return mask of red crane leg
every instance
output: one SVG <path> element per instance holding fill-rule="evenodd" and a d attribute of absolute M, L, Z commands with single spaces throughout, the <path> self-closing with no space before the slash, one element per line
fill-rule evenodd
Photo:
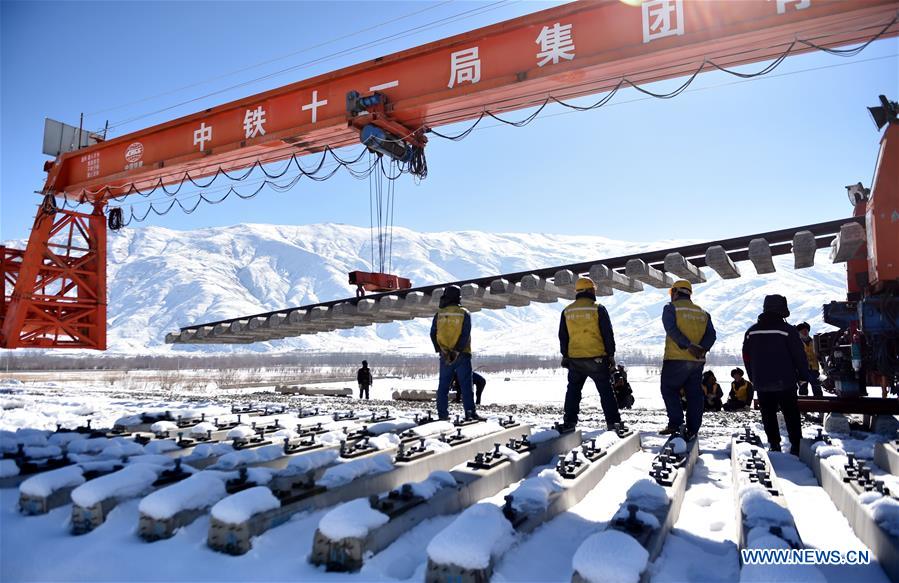
<path fill-rule="evenodd" d="M 88 214 L 65 210 L 53 210 L 44 205 L 39 210 L 25 251 L 4 249 L 2 264 L 5 290 L 0 327 L 0 345 L 4 348 L 85 348 L 106 350 L 106 224 L 101 205 L 96 206 L 93 213 Z"/>

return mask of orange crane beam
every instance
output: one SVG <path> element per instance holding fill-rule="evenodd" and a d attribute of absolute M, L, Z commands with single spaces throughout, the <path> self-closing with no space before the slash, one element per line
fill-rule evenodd
<path fill-rule="evenodd" d="M 106 348 L 106 227 L 103 210 L 109 199 L 226 171 L 279 161 L 356 143 L 373 126 L 395 137 L 402 147 L 424 148 L 427 128 L 478 118 L 486 111 L 500 113 L 542 104 L 549 99 L 567 99 L 609 91 L 625 80 L 640 84 L 694 74 L 713 67 L 730 67 L 899 34 L 899 0 L 749 0 L 728 2 L 709 0 L 590 0 L 559 6 L 403 51 L 235 101 L 65 154 L 46 164 L 45 198 L 39 209 L 25 251 L 3 250 L 0 260 L 5 289 L 0 307 L 0 348 L 47 347 Z M 90 215 L 56 208 L 55 197 L 93 205 Z"/>
<path fill-rule="evenodd" d="M 352 90 L 364 95 L 377 91 L 389 98 L 387 117 L 409 131 L 472 119 L 488 109 L 494 113 L 538 105 L 551 96 L 562 100 L 611 90 L 624 77 L 639 84 L 692 74 L 705 59 L 727 67 L 777 58 L 793 44 L 792 55 L 813 50 L 810 45 L 793 42 L 800 38 L 828 48 L 868 39 L 896 16 L 899 4 L 896 0 L 759 0 L 732 2 L 697 0 L 648 0 L 638 7 L 615 0 L 598 0 L 566 4 L 372 60 L 212 108 L 66 154 L 49 165 L 44 191 L 84 202 L 94 202 L 182 180 L 188 171 L 193 178 L 208 177 L 220 169 L 231 170 L 358 143 L 359 131 L 348 123 L 346 97 Z M 899 34 L 899 26 L 893 26 L 884 36 Z"/>

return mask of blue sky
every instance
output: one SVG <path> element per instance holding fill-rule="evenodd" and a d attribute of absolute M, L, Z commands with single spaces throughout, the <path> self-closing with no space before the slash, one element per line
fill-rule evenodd
<path fill-rule="evenodd" d="M 527 128 L 498 127 L 491 121 L 460 143 L 433 138 L 427 150 L 430 173 L 419 185 L 407 176 L 397 183 L 396 224 L 423 231 L 462 230 L 588 234 L 643 241 L 727 237 L 839 218 L 851 214 L 843 186 L 860 181 L 870 185 L 879 138 L 864 107 L 876 104 L 879 92 L 899 98 L 899 40 L 888 38 L 851 59 L 816 53 L 790 58 L 770 76 L 744 83 L 722 73 L 705 73 L 689 91 L 671 100 L 643 98 L 633 90 L 619 92 L 610 106 L 586 113 L 568 113 L 552 108 Z M 106 118 L 115 123 L 410 28 L 473 10 L 479 13 L 402 38 L 189 103 L 114 129 L 114 136 L 276 86 L 550 6 L 547 2 L 49 2 L 0 1 L 0 239 L 22 238 L 28 235 L 43 178 L 41 144 L 45 116 L 77 125 L 80 112 L 91 113 L 84 126 L 101 128 Z M 251 201 L 232 199 L 187 216 L 177 211 L 142 223 L 184 229 L 244 222 L 295 224 L 329 222 L 369 225 L 369 184 L 343 175 L 322 183 L 303 182 L 285 194 L 265 191 Z M 421 13 L 305 53 L 302 49 L 416 12 Z M 290 57 L 178 92 L 172 90 L 292 53 Z M 679 80 L 658 84 L 657 91 L 675 87 Z"/>

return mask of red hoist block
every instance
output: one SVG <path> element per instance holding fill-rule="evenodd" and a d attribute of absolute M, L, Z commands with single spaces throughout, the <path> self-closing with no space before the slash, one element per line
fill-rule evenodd
<path fill-rule="evenodd" d="M 356 296 L 360 297 L 364 296 L 366 291 L 371 292 L 387 292 L 412 288 L 412 284 L 409 279 L 390 274 L 380 273 L 372 273 L 357 271 L 349 272 L 349 284 L 357 286 Z"/>

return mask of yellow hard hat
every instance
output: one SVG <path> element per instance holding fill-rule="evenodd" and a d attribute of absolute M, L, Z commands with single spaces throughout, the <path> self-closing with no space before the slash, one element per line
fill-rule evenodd
<path fill-rule="evenodd" d="M 575 286 L 575 291 L 580 292 L 590 290 L 595 290 L 595 284 L 591 278 L 587 277 L 581 277 L 576 280 Z"/>
<path fill-rule="evenodd" d="M 692 285 L 689 281 L 685 280 L 676 280 L 672 286 L 671 290 L 680 290 L 688 294 L 692 294 Z"/>

